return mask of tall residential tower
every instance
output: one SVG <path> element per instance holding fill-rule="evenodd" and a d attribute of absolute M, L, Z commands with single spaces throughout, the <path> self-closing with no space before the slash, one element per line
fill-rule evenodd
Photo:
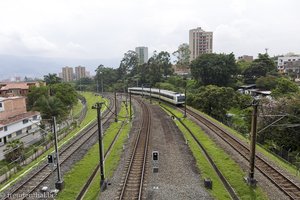
<path fill-rule="evenodd" d="M 202 29 L 200 28 L 202 27 L 199 27 L 195 29 L 191 29 L 189 32 L 189 48 L 191 52 L 190 61 L 194 60 L 194 59 L 203 54 L 208 53 L 212 53 L 213 45 L 213 32 L 207 32 Z"/>
<path fill-rule="evenodd" d="M 146 63 L 148 60 L 148 47 L 136 47 L 135 50 L 136 54 L 137 52 L 138 58 L 138 62 L 140 65 Z"/>
<path fill-rule="evenodd" d="M 86 77 L 86 72 L 85 67 L 79 66 L 77 67 L 75 67 L 75 76 L 76 80 L 78 80 L 82 78 Z"/>
<path fill-rule="evenodd" d="M 71 67 L 65 66 L 67 67 L 63 67 L 62 70 L 62 77 L 64 82 L 68 82 L 73 80 L 73 68 Z"/>

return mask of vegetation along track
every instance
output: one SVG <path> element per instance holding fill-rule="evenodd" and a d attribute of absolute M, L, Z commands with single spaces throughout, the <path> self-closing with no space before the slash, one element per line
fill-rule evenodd
<path fill-rule="evenodd" d="M 265 176 L 291 199 L 300 199 L 300 187 L 282 173 L 276 169 L 263 158 L 257 154 L 256 157 L 255 167 Z M 225 130 L 215 123 L 208 119 L 204 116 L 190 109 L 187 109 L 187 113 L 194 117 L 196 119 L 203 124 L 203 125 L 216 134 L 234 149 L 242 156 L 249 161 L 249 155 L 250 151 L 248 146 L 235 138 L 232 134 Z"/>
<path fill-rule="evenodd" d="M 25 199 L 31 196 L 30 194 L 31 194 L 39 188 L 42 184 L 52 173 L 52 170 L 55 174 L 55 171 L 51 169 L 53 167 L 47 163 L 44 163 L 36 172 L 29 177 L 12 191 L 8 194 L 10 195 L 3 198 L 6 200 Z M 62 165 L 86 142 L 94 135 L 97 134 L 97 123 L 92 123 L 80 136 L 68 143 L 64 146 L 63 150 L 60 151 L 60 165 Z M 109 120 L 113 113 L 107 112 L 104 115 L 105 119 L 103 123 L 103 124 L 108 123 Z M 111 103 L 110 106 L 112 107 L 115 103 Z M 112 98 L 109 98 L 111 102 L 112 102 Z"/>
<path fill-rule="evenodd" d="M 237 200 L 239 199 L 236 193 L 229 183 L 218 168 L 201 143 L 196 137 L 192 131 L 182 122 L 180 118 L 176 117 L 179 121 L 190 134 L 192 137 L 196 142 L 205 156 L 206 158 L 209 162 L 215 171 L 225 187 L 228 192 L 233 200 Z M 171 115 L 176 116 L 171 110 L 162 105 L 161 105 L 164 109 L 168 111 Z"/>
<path fill-rule="evenodd" d="M 83 199 L 84 196 L 94 179 L 98 173 L 97 174 L 98 170 L 99 172 L 100 162 L 95 168 L 85 184 L 84 185 L 78 194 L 78 197 L 77 195 L 76 200 L 80 200 Z M 122 124 L 118 130 L 117 134 L 115 136 L 106 151 L 104 155 L 104 161 L 105 161 L 107 157 L 110 153 L 112 149 L 112 148 L 117 140 L 126 122 L 124 121 L 122 121 Z"/>
<path fill-rule="evenodd" d="M 143 191 L 143 186 L 144 178 L 146 167 L 146 163 L 148 147 L 150 131 L 151 121 L 150 112 L 148 106 L 138 98 L 137 99 L 142 108 L 142 121 L 140 129 L 135 141 L 133 151 L 131 157 L 130 155 L 130 160 L 122 186 L 118 199 L 138 199 L 138 200 L 142 199 Z"/>

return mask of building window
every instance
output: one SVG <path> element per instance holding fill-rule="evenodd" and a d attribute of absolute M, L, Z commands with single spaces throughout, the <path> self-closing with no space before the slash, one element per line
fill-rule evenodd
<path fill-rule="evenodd" d="M 26 133 L 30 133 L 29 132 L 32 128 L 32 126 L 28 126 L 26 130 Z"/>
<path fill-rule="evenodd" d="M 7 131 L 8 130 L 7 126 L 4 126 L 4 131 Z"/>
<path fill-rule="evenodd" d="M 33 120 L 37 120 L 37 115 L 34 115 L 33 118 Z"/>
<path fill-rule="evenodd" d="M 2 138 L 0 138 L 0 144 L 2 142 Z"/>
<path fill-rule="evenodd" d="M 23 125 L 24 124 L 28 123 L 28 119 L 24 119 L 23 121 Z"/>
<path fill-rule="evenodd" d="M 0 131 L 3 131 L 3 127 L 0 127 Z"/>
<path fill-rule="evenodd" d="M 13 136 L 10 134 L 6 137 L 11 138 Z"/>
<path fill-rule="evenodd" d="M 22 134 L 22 130 L 18 130 L 20 131 L 16 131 L 16 136 L 18 136 Z"/>

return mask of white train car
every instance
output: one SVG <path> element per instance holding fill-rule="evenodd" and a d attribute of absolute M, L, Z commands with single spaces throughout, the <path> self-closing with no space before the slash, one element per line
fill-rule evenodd
<path fill-rule="evenodd" d="M 160 89 L 160 90 L 156 88 L 151 88 L 151 93 L 150 90 L 150 88 L 136 87 L 130 87 L 129 89 L 128 87 L 128 92 L 132 93 L 130 94 L 135 94 L 147 96 L 150 96 L 150 92 L 151 94 L 151 97 L 163 100 L 167 102 L 169 102 L 175 105 L 181 105 L 185 103 L 185 95 L 183 94 L 167 90 Z"/>

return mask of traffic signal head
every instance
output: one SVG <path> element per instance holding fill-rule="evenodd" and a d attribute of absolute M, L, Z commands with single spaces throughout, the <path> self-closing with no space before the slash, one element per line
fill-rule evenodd
<path fill-rule="evenodd" d="M 152 153 L 152 157 L 153 161 L 158 161 L 159 157 L 159 152 L 157 151 L 153 151 Z"/>

